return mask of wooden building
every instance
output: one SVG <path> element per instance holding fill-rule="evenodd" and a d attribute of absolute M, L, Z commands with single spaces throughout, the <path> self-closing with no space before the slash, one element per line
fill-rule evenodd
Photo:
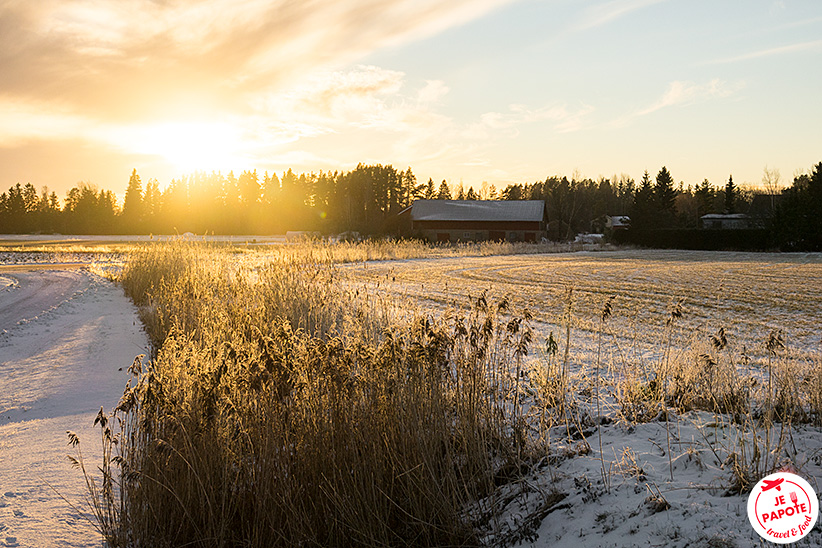
<path fill-rule="evenodd" d="M 411 211 L 412 232 L 434 242 L 482 241 L 487 240 L 536 242 L 546 237 L 546 215 L 545 202 L 541 200 L 511 201 L 456 200 L 418 200 L 413 203 Z"/>
<path fill-rule="evenodd" d="M 754 228 L 751 218 L 746 214 L 736 214 L 709 214 L 703 215 L 700 219 L 702 228 L 712 230 L 741 230 Z"/>

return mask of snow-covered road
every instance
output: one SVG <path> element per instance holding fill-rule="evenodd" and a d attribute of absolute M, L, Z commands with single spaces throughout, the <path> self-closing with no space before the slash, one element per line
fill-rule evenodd
<path fill-rule="evenodd" d="M 79 472 L 71 467 L 65 456 L 74 452 L 67 444 L 66 430 L 80 435 L 83 454 L 89 467 L 95 469 L 99 452 L 99 431 L 91 426 L 100 405 L 109 410 L 116 405 L 127 378 L 126 370 L 136 355 L 147 353 L 148 345 L 135 310 L 119 287 L 84 270 L 18 269 L 0 271 L 0 546 L 40 547 L 45 546 L 83 547 L 101 546 L 100 536 L 81 512 L 72 508 L 62 496 L 83 511 L 84 482 Z"/>

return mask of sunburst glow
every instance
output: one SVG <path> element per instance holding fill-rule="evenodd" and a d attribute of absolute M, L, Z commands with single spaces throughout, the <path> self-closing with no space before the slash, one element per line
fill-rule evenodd
<path fill-rule="evenodd" d="M 201 122 L 168 122 L 141 128 L 130 135 L 131 146 L 144 154 L 161 156 L 181 171 L 237 169 L 245 164 L 243 152 L 244 146 L 241 132 L 231 124 L 219 122 Z"/>

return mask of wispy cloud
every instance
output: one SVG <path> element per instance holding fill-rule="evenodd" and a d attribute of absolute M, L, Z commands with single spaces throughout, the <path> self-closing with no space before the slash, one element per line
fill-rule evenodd
<path fill-rule="evenodd" d="M 734 56 L 717 59 L 705 63 L 706 65 L 735 63 L 759 58 L 776 56 L 804 51 L 818 51 L 822 50 L 822 40 L 814 40 L 771 48 Z"/>
<path fill-rule="evenodd" d="M 634 11 L 645 8 L 652 5 L 667 1 L 668 0 L 613 0 L 590 7 L 584 11 L 581 20 L 573 29 L 578 31 L 586 30 L 605 25 Z"/>
<path fill-rule="evenodd" d="M 274 120 L 285 128 L 301 127 L 296 137 L 307 137 L 337 132 L 347 128 L 366 128 L 394 132 L 429 126 L 437 126 L 442 117 L 436 114 L 432 107 L 449 91 L 443 82 L 429 81 L 419 90 L 405 91 L 405 73 L 372 66 L 361 66 L 345 71 L 317 72 L 304 83 L 285 92 L 273 92 L 252 103 L 256 115 L 267 120 Z"/>
<path fill-rule="evenodd" d="M 243 125 L 255 127 L 255 141 L 269 143 L 277 153 L 323 140 L 338 156 L 337 167 L 346 163 L 346 155 L 360 159 L 370 149 L 375 156 L 407 162 L 439 155 L 450 148 L 449 136 L 454 135 L 455 121 L 439 112 L 440 102 L 448 93 L 448 87 L 442 81 L 429 81 L 418 88 L 407 85 L 404 73 L 372 66 L 360 66 L 344 71 L 318 71 L 303 83 L 283 92 L 274 91 L 251 102 L 253 113 Z M 362 140 L 341 137 L 359 132 L 367 133 Z M 359 146 L 360 152 L 348 149 Z"/>
<path fill-rule="evenodd" d="M 480 120 L 469 125 L 463 132 L 463 136 L 474 139 L 487 139 L 495 134 L 510 137 L 516 137 L 519 133 L 519 127 L 523 125 L 538 122 L 550 122 L 556 132 L 572 132 L 583 128 L 585 119 L 595 109 L 589 105 L 583 105 L 576 109 L 570 108 L 566 105 L 551 105 L 533 109 L 521 104 L 511 104 L 506 112 L 488 112 L 481 115 Z"/>
<path fill-rule="evenodd" d="M 674 81 L 669 84 L 668 88 L 660 98 L 649 106 L 639 109 L 615 120 L 608 125 L 612 127 L 622 127 L 627 125 L 633 120 L 670 107 L 682 107 L 721 98 L 726 98 L 735 94 L 744 87 L 744 83 L 739 82 L 730 84 L 719 79 L 714 79 L 702 85 L 686 81 Z"/>
<path fill-rule="evenodd" d="M 32 102 L 55 104 L 92 118 L 128 121 L 150 117 L 195 116 L 216 110 L 242 110 L 247 100 L 261 92 L 286 88 L 316 70 L 344 66 L 377 49 L 420 39 L 479 17 L 512 0 L 379 0 L 317 0 L 296 2 L 287 0 L 178 0 L 171 2 L 148 0 L 40 0 L 36 2 L 13 0 L 0 3 L 0 95 Z"/>

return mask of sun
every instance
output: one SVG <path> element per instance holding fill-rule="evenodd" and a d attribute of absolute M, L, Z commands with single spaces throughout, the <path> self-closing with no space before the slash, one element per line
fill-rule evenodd
<path fill-rule="evenodd" d="M 133 134 L 134 140 L 133 149 L 140 153 L 160 156 L 182 172 L 240 169 L 245 162 L 243 151 L 246 147 L 243 141 L 242 132 L 235 126 L 222 122 L 198 121 L 164 122 L 142 127 Z"/>

